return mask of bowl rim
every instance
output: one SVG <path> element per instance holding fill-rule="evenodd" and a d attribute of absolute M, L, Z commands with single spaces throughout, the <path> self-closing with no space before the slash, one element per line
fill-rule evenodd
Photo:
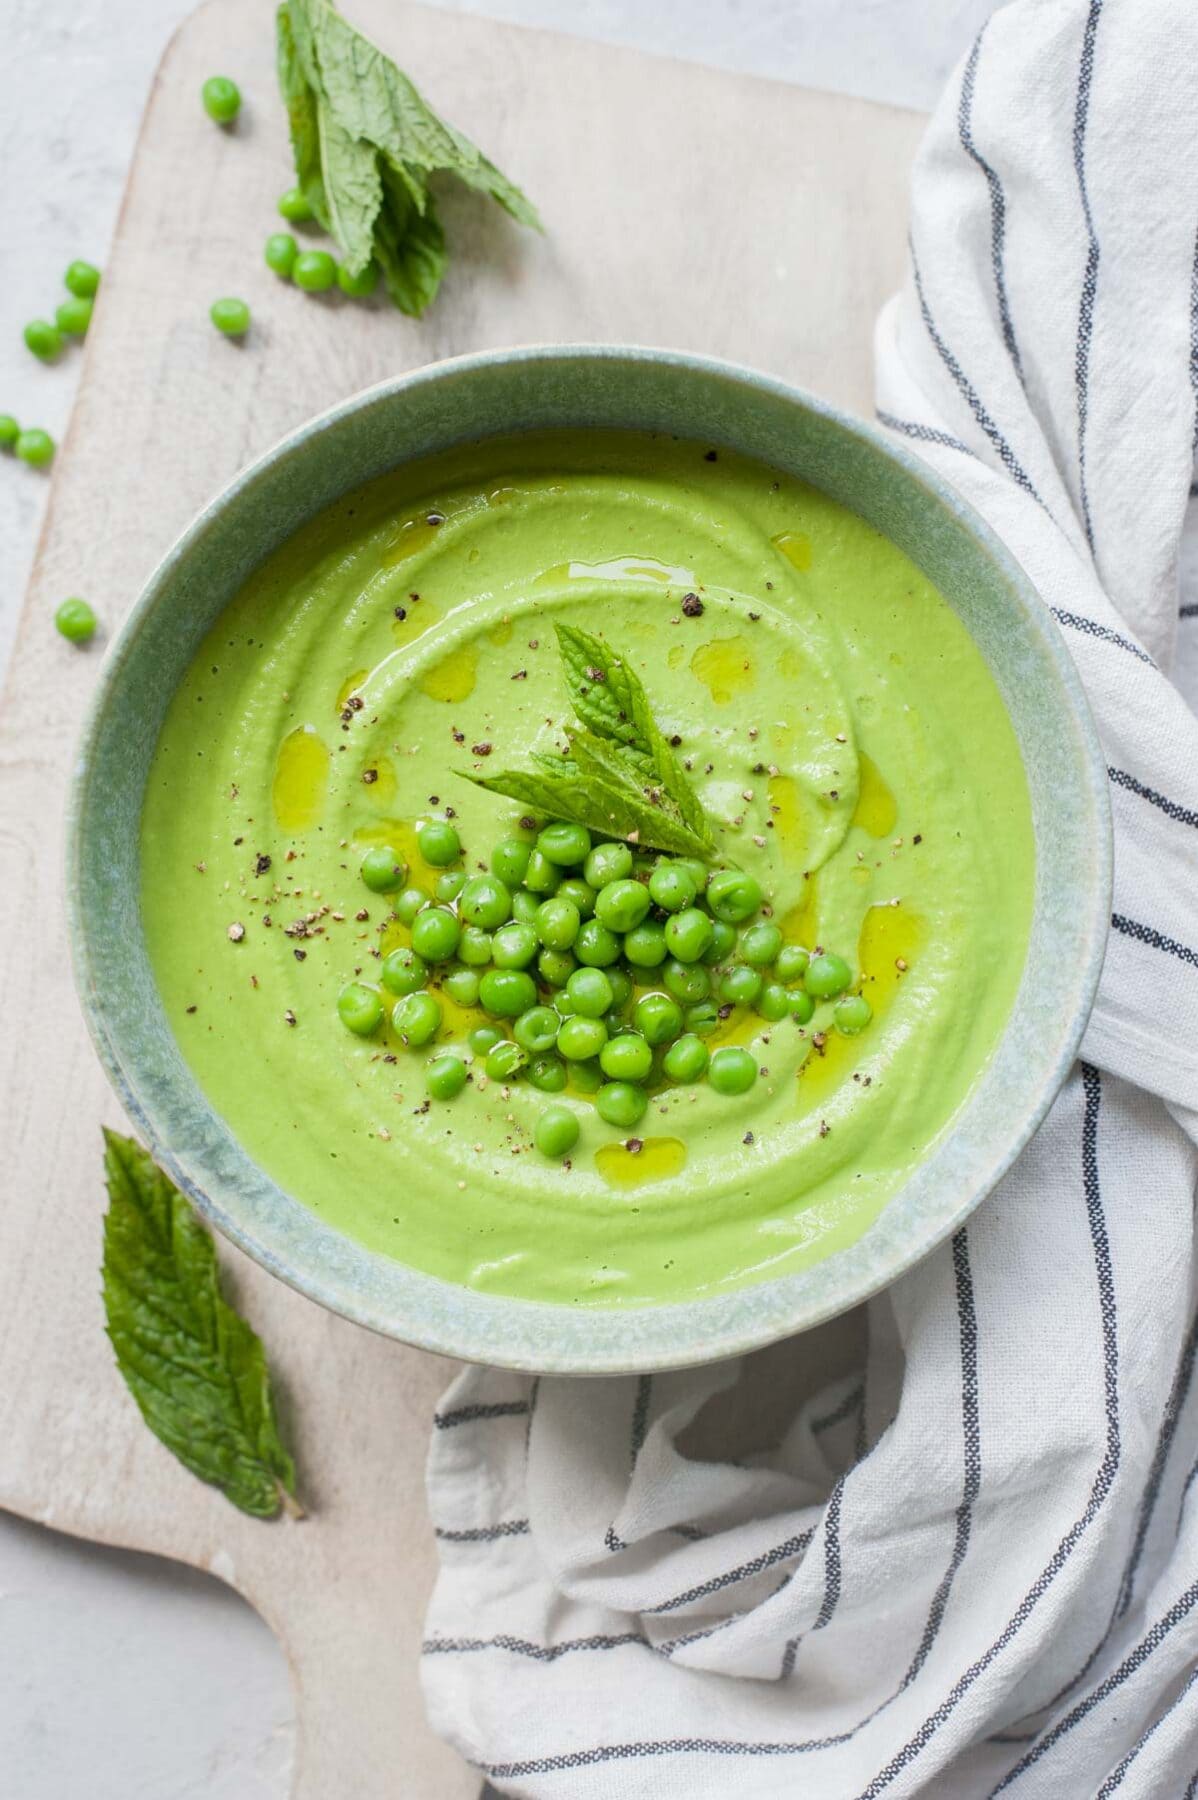
<path fill-rule="evenodd" d="M 477 351 L 428 363 L 354 392 L 283 435 L 206 502 L 163 554 L 106 649 L 80 731 L 67 791 L 65 857 L 67 926 L 76 990 L 94 1048 L 117 1097 L 155 1160 L 204 1218 L 260 1265 L 306 1297 L 359 1325 L 419 1349 L 477 1363 L 529 1372 L 609 1375 L 692 1367 L 750 1351 L 819 1325 L 882 1291 L 951 1237 L 1001 1179 L 1039 1127 L 1072 1067 L 1096 997 L 1108 937 L 1113 869 L 1112 819 L 1105 759 L 1079 674 L 1051 612 L 1017 558 L 967 499 L 924 460 L 868 422 L 777 376 L 726 359 L 638 344 L 540 343 Z M 649 1305 L 578 1308 L 473 1290 L 423 1273 L 321 1226 L 344 1250 L 329 1268 L 291 1266 L 256 1234 L 253 1224 L 210 1194 L 172 1147 L 168 1120 L 146 1101 L 115 1040 L 95 981 L 91 922 L 82 901 L 82 863 L 93 751 L 137 638 L 168 590 L 173 576 L 219 515 L 238 504 L 268 472 L 337 422 L 419 388 L 499 366 L 577 362 L 654 364 L 727 382 L 815 415 L 900 467 L 909 481 L 973 537 L 997 567 L 1039 649 L 1050 661 L 1072 714 L 1096 830 L 1092 878 L 1084 891 L 1074 1011 L 1018 1130 L 926 1228 L 856 1281 L 800 1303 L 790 1290 L 829 1261 L 713 1295 Z M 364 1263 L 389 1271 L 384 1288 L 405 1298 L 440 1289 L 440 1303 L 406 1310 L 380 1304 L 373 1282 L 352 1279 Z M 263 1172 L 238 1142 L 238 1156 L 286 1205 L 312 1217 L 311 1210 Z M 848 1257 L 876 1233 L 878 1220 L 834 1256 Z M 210 1115 L 221 1118 L 188 1069 L 187 1077 Z M 649 1346 L 639 1324 L 660 1321 Z M 879 1220 L 901 1199 L 902 1189 L 882 1209 Z M 571 1328 L 554 1342 L 553 1323 Z M 593 1340 L 581 1350 L 574 1341 L 580 1334 Z"/>

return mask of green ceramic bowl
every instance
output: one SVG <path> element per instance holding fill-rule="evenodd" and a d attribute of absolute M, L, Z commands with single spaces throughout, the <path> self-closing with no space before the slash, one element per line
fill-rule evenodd
<path fill-rule="evenodd" d="M 82 741 L 70 805 L 68 891 L 78 991 L 101 1059 L 139 1134 L 200 1211 L 262 1265 L 320 1303 L 364 1325 L 434 1351 L 526 1369 L 594 1373 L 659 1369 L 726 1357 L 813 1325 L 883 1287 L 953 1232 L 1000 1177 L 1041 1120 L 1074 1059 L 1099 977 L 1109 916 L 1110 840 L 1106 773 L 1075 671 L 1049 614 L 1017 564 L 963 500 L 918 461 L 865 426 L 772 378 L 683 354 L 619 348 L 551 347 L 476 355 L 424 369 L 361 393 L 293 434 L 242 475 L 202 512 L 156 571 L 108 654 Z M 149 762 L 169 699 L 209 626 L 256 565 L 319 509 L 398 463 L 476 437 L 542 427 L 583 425 L 665 431 L 735 448 L 805 479 L 851 507 L 897 543 L 944 593 L 982 651 L 1008 707 L 1029 776 L 1037 849 L 1035 913 L 1020 998 L 988 1068 L 947 1134 L 862 1239 L 810 1269 L 713 1298 L 637 1309 L 592 1310 L 505 1299 L 451 1285 L 364 1249 L 330 1228 L 253 1163 L 199 1090 L 168 1027 L 138 920 L 138 823 Z"/>

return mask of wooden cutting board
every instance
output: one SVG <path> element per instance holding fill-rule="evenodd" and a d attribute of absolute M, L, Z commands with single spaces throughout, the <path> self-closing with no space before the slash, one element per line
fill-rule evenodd
<path fill-rule="evenodd" d="M 66 593 L 86 594 L 110 632 L 195 508 L 284 432 L 359 387 L 427 361 L 475 348 L 545 340 L 605 340 L 693 348 L 776 371 L 868 412 L 871 321 L 901 273 L 907 177 L 922 121 L 908 113 L 389 0 L 346 0 L 345 10 L 412 74 L 434 105 L 473 136 L 538 202 L 548 236 L 521 232 L 488 202 L 453 192 L 443 208 L 454 261 L 441 297 L 424 324 L 383 308 L 307 298 L 269 275 L 260 257 L 278 193 L 291 182 L 282 111 L 274 92 L 271 0 L 207 0 L 171 43 L 154 83 L 94 321 L 0 717 L 0 1093 L 0 1505 L 79 1536 L 168 1555 L 220 1575 L 253 1603 L 282 1641 L 294 1675 L 300 1735 L 296 1793 L 308 1799 L 449 1800 L 477 1795 L 478 1779 L 426 1730 L 416 1660 L 434 1561 L 422 1481 L 430 1414 L 451 1365 L 361 1332 L 290 1292 L 226 1246 L 222 1257 L 236 1297 L 263 1334 L 279 1378 L 310 1517 L 300 1524 L 251 1522 L 187 1474 L 148 1434 L 116 1375 L 103 1334 L 98 1278 L 102 1206 L 99 1123 L 121 1121 L 86 1040 L 71 988 L 62 921 L 60 818 L 79 720 L 97 675 L 98 651 L 76 653 L 53 633 L 49 615 Z M 199 84 L 214 69 L 236 76 L 247 102 L 235 131 L 217 131 L 199 107 Z M 221 339 L 206 320 L 211 299 L 233 292 L 253 305 L 254 329 L 241 347 Z"/>

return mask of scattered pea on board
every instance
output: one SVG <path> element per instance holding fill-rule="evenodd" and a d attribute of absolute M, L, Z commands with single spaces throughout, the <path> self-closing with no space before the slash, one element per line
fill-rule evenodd
<path fill-rule="evenodd" d="M 72 597 L 63 601 L 55 612 L 54 621 L 57 631 L 68 641 L 78 644 L 86 643 L 93 637 L 97 628 L 97 620 L 94 611 L 87 601 L 78 597 Z"/>
<path fill-rule="evenodd" d="M 204 81 L 201 91 L 202 104 L 210 119 L 221 125 L 231 124 L 237 117 L 242 103 L 239 87 L 232 79 L 222 76 L 213 76 Z"/>
<path fill-rule="evenodd" d="M 226 297 L 215 300 L 210 307 L 210 317 L 213 324 L 220 333 L 233 338 L 240 338 L 248 331 L 251 321 L 250 309 L 246 301 L 233 297 Z"/>

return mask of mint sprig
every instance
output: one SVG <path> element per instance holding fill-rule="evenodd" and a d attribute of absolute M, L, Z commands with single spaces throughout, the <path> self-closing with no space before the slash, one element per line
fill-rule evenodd
<path fill-rule="evenodd" d="M 278 84 L 288 113 L 297 180 L 320 224 L 336 239 L 349 275 L 359 274 L 373 258 L 378 263 L 389 297 L 401 311 L 419 317 L 434 298 L 449 260 L 428 177 L 444 171 L 492 198 L 520 223 L 541 230 L 538 213 L 522 192 L 464 136 L 434 114 L 407 76 L 335 10 L 329 0 L 284 0 L 277 13 Z"/>
<path fill-rule="evenodd" d="M 482 775 L 461 771 L 478 786 L 514 799 L 543 816 L 580 823 L 602 834 L 673 854 L 709 857 L 716 849 L 708 819 L 675 754 L 654 720 L 645 690 L 629 664 L 601 640 L 572 626 L 558 625 L 557 639 L 564 672 L 580 727 L 567 726 L 567 755 L 533 754 L 530 769 Z"/>
<path fill-rule="evenodd" d="M 222 1297 L 213 1239 L 180 1193 L 134 1140 L 106 1130 L 104 1162 L 110 1204 L 104 1222 L 103 1291 L 107 1328 L 121 1374 L 151 1431 L 191 1472 L 220 1489 L 242 1511 L 265 1519 L 284 1509 L 297 1516 L 294 1463 L 279 1437 L 265 1352 L 257 1334 Z"/>

